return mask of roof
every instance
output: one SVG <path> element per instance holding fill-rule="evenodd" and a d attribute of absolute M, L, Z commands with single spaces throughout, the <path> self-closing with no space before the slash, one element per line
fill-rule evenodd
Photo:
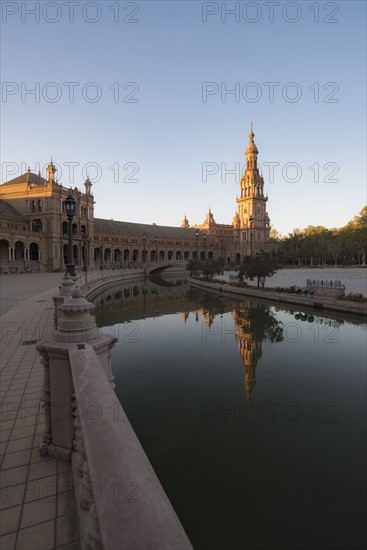
<path fill-rule="evenodd" d="M 2 184 L 2 185 L 6 186 L 7 185 L 11 185 L 21 183 L 25 183 L 43 185 L 47 180 L 43 178 L 40 174 L 35 174 L 28 170 L 28 171 L 23 174 L 20 176 Z"/>
<path fill-rule="evenodd" d="M 195 238 L 195 234 L 196 228 L 187 228 L 164 226 L 149 224 L 144 224 L 110 220 L 95 218 L 94 221 L 94 228 L 96 232 L 106 232 L 125 234 L 130 234 L 133 236 L 141 236 L 145 233 L 147 237 L 151 238 L 156 236 L 159 238 L 176 238 L 181 239 L 186 238 L 190 239 Z"/>
<path fill-rule="evenodd" d="M 3 216 L 17 219 L 26 221 L 26 220 L 19 211 L 15 209 L 15 208 L 5 201 L 1 199 L 0 200 L 0 216 Z"/>

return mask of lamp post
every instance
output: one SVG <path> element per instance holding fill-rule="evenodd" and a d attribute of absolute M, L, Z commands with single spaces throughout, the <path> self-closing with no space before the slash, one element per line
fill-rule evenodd
<path fill-rule="evenodd" d="M 207 258 L 206 255 L 206 234 L 205 232 L 203 236 L 204 242 L 204 260 L 205 262 Z"/>
<path fill-rule="evenodd" d="M 65 201 L 66 212 L 68 220 L 68 258 L 66 268 L 66 273 L 72 276 L 75 276 L 75 267 L 73 261 L 73 241 L 72 226 L 73 218 L 75 214 L 76 202 L 70 191 L 69 194 Z"/>
<path fill-rule="evenodd" d="M 156 260 L 158 263 L 158 238 L 156 234 L 155 238 L 155 242 L 156 254 Z"/>
<path fill-rule="evenodd" d="M 249 218 L 250 224 L 250 255 L 252 258 L 252 243 L 253 233 L 252 228 L 253 230 L 253 223 L 254 219 L 252 216 Z"/>
<path fill-rule="evenodd" d="M 146 235 L 144 231 L 143 238 L 143 262 L 145 265 L 146 261 Z"/>
<path fill-rule="evenodd" d="M 196 250 L 197 260 L 199 260 L 198 253 L 198 242 L 199 232 L 197 229 L 195 233 L 196 239 Z"/>

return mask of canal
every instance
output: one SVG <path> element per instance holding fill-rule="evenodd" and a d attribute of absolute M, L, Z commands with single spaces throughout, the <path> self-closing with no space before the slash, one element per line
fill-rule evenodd
<path fill-rule="evenodd" d="M 231 299 L 191 289 L 184 279 L 167 277 L 142 280 L 113 286 L 94 296 L 97 321 L 103 332 L 118 337 L 112 358 L 117 394 L 142 445 L 196 550 L 358 550 L 365 547 L 364 519 L 366 512 L 365 446 L 366 440 L 366 325 L 356 319 L 283 308 L 250 300 Z"/>

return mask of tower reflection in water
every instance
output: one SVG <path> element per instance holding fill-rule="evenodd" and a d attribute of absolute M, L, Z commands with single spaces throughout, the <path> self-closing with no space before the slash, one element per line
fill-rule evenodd
<path fill-rule="evenodd" d="M 100 327 L 133 319 L 145 319 L 149 317 L 155 317 L 180 310 L 182 320 L 186 323 L 191 313 L 198 324 L 202 318 L 208 330 L 218 330 L 222 322 L 223 314 L 230 312 L 234 323 L 235 338 L 238 343 L 238 350 L 244 366 L 244 382 L 247 400 L 251 401 L 254 388 L 256 384 L 256 370 L 258 363 L 262 356 L 262 346 L 264 342 L 277 343 L 283 341 L 283 324 L 276 317 L 269 306 L 248 300 L 240 301 L 215 295 L 209 295 L 199 291 L 190 289 L 183 278 L 167 280 L 159 278 L 136 281 L 107 289 L 92 298 L 96 306 L 96 312 L 97 322 Z"/>
<path fill-rule="evenodd" d="M 238 343 L 238 350 L 244 365 L 244 382 L 247 400 L 251 401 L 252 392 L 256 383 L 256 369 L 258 362 L 262 356 L 262 348 L 263 342 L 268 341 L 272 343 L 277 343 L 283 341 L 283 323 L 277 319 L 268 306 L 250 301 L 244 301 L 240 306 L 230 309 L 235 326 L 235 337 Z M 207 306 L 201 309 L 195 309 L 196 321 L 202 315 L 207 326 L 210 329 L 219 313 L 215 311 L 214 303 L 212 307 Z M 189 312 L 183 312 L 182 315 L 186 322 Z"/>

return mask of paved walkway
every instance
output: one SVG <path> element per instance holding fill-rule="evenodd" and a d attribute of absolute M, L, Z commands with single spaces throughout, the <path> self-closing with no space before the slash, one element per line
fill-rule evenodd
<path fill-rule="evenodd" d="M 0 396 L 1 400 L 0 417 L 1 421 L 0 444 L 1 458 L 0 491 L 0 550 L 43 550 L 50 549 L 79 550 L 80 546 L 71 469 L 71 464 L 57 459 L 39 456 L 40 436 L 43 430 L 43 414 L 40 405 L 40 396 L 43 379 L 43 369 L 35 343 L 41 338 L 49 338 L 53 331 L 53 307 L 52 296 L 57 294 L 63 274 L 39 274 L 0 275 L 1 297 L 3 301 L 1 328 Z"/>

